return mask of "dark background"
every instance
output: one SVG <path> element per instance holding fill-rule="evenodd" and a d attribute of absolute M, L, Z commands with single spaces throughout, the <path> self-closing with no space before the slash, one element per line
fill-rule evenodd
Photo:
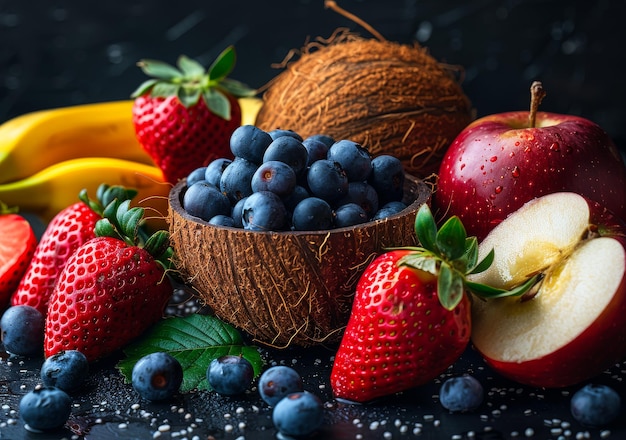
<path fill-rule="evenodd" d="M 155 1 L 143 0 L 85 1 L 81 0 L 0 0 L 0 121 L 37 109 L 126 98 L 145 77 L 135 64 L 141 58 L 155 58 L 174 63 L 181 53 L 207 64 L 229 44 L 234 44 L 239 56 L 232 77 L 259 88 L 279 72 L 272 64 L 280 63 L 291 48 L 300 48 L 309 38 L 329 36 L 336 27 L 348 27 L 366 35 L 366 31 L 324 6 L 323 0 L 228 1 L 200 0 Z M 339 0 L 339 4 L 371 24 L 388 39 L 403 42 L 420 41 L 439 61 L 462 66 L 465 72 L 463 86 L 479 115 L 528 108 L 530 82 L 542 79 L 548 93 L 541 110 L 581 115 L 599 123 L 622 147 L 626 142 L 626 85 L 624 81 L 626 1 L 620 0 L 583 1 L 561 0 L 472 0 Z"/>

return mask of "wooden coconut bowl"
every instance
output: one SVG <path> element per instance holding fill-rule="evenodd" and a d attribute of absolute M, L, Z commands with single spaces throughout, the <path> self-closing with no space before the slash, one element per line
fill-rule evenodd
<path fill-rule="evenodd" d="M 196 290 L 199 297 L 222 319 L 250 334 L 258 342 L 272 347 L 305 346 L 338 342 L 349 317 L 356 283 L 367 265 L 387 247 L 415 245 L 414 223 L 417 210 L 430 199 L 431 186 L 408 175 L 405 185 L 405 201 L 410 206 L 399 214 L 377 221 L 351 227 L 311 232 L 261 232 L 211 225 L 186 213 L 180 204 L 186 185 L 184 181 L 178 183 L 171 191 L 169 197 L 169 226 L 172 246 L 176 254 L 176 265 L 186 282 Z"/>

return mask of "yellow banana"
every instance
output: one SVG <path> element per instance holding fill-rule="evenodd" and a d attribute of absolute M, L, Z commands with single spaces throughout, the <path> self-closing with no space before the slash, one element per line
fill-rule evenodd
<path fill-rule="evenodd" d="M 151 158 L 142 148 L 136 138 L 132 118 L 132 100 L 72 106 L 34 112 L 19 116 L 0 125 L 0 184 L 25 178 L 55 163 L 76 158 L 97 156 L 119 158 L 147 164 L 153 164 Z"/>
<path fill-rule="evenodd" d="M 21 211 L 31 212 L 47 222 L 62 209 L 78 201 L 78 194 L 83 188 L 87 189 L 89 196 L 95 197 L 98 186 L 103 183 L 137 189 L 138 193 L 132 205 L 144 207 L 150 228 L 167 229 L 166 221 L 169 192 L 172 186 L 164 182 L 162 173 L 157 167 L 116 158 L 86 157 L 57 163 L 25 179 L 0 185 L 0 200 L 11 206 L 18 206 Z"/>
<path fill-rule="evenodd" d="M 56 163 L 82 157 L 106 157 L 122 159 L 150 165 L 154 162 L 137 141 L 132 120 L 132 100 L 124 100 L 65 107 L 28 113 L 10 120 L 0 125 L 0 183 L 10 182 L 28 177 Z M 242 124 L 253 124 L 262 102 L 259 98 L 241 98 L 240 103 L 242 110 Z"/>

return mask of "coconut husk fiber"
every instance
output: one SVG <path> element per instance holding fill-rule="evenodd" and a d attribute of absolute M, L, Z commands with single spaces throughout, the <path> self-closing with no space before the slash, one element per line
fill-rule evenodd
<path fill-rule="evenodd" d="M 332 136 L 336 139 L 349 139 L 357 142 L 369 149 L 371 155 L 390 154 L 402 160 L 406 171 L 422 179 L 437 171 L 445 150 L 454 139 L 474 118 L 474 111 L 458 80 L 458 70 L 437 61 L 422 47 L 416 43 L 412 45 L 361 37 L 341 28 L 327 40 L 318 39 L 309 43 L 299 51 L 292 51 L 281 65 L 284 70 L 271 80 L 263 94 L 263 105 L 254 124 L 267 131 L 280 128 L 293 130 L 305 137 L 320 133 Z"/>
<path fill-rule="evenodd" d="M 262 232 L 210 225 L 202 220 L 188 215 L 182 208 L 181 200 L 185 187 L 184 180 L 177 184 L 170 193 L 169 227 L 172 245 L 176 256 L 176 266 L 184 280 L 197 291 L 197 295 L 218 317 L 251 335 L 255 341 L 272 347 L 307 346 L 339 341 L 349 316 L 356 283 L 368 264 L 387 247 L 415 245 L 414 223 L 417 210 L 424 203 L 430 200 L 431 186 L 407 175 L 404 201 L 412 204 L 402 212 L 386 219 L 352 227 L 316 232 Z"/>

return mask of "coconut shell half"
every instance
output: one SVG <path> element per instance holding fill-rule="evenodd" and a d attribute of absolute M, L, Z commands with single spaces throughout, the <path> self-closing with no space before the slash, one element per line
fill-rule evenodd
<path fill-rule="evenodd" d="M 382 220 L 346 228 L 312 232 L 261 232 L 211 225 L 186 213 L 180 204 L 186 185 L 183 180 L 173 188 L 169 197 L 169 226 L 172 246 L 176 255 L 176 266 L 186 281 L 217 316 L 251 335 L 256 341 L 272 347 L 307 346 L 339 341 L 349 316 L 356 283 L 367 265 L 387 247 L 416 245 L 414 226 L 416 213 L 420 206 L 430 200 L 431 186 L 408 175 L 405 184 L 405 203 L 410 204 L 403 212 Z"/>

